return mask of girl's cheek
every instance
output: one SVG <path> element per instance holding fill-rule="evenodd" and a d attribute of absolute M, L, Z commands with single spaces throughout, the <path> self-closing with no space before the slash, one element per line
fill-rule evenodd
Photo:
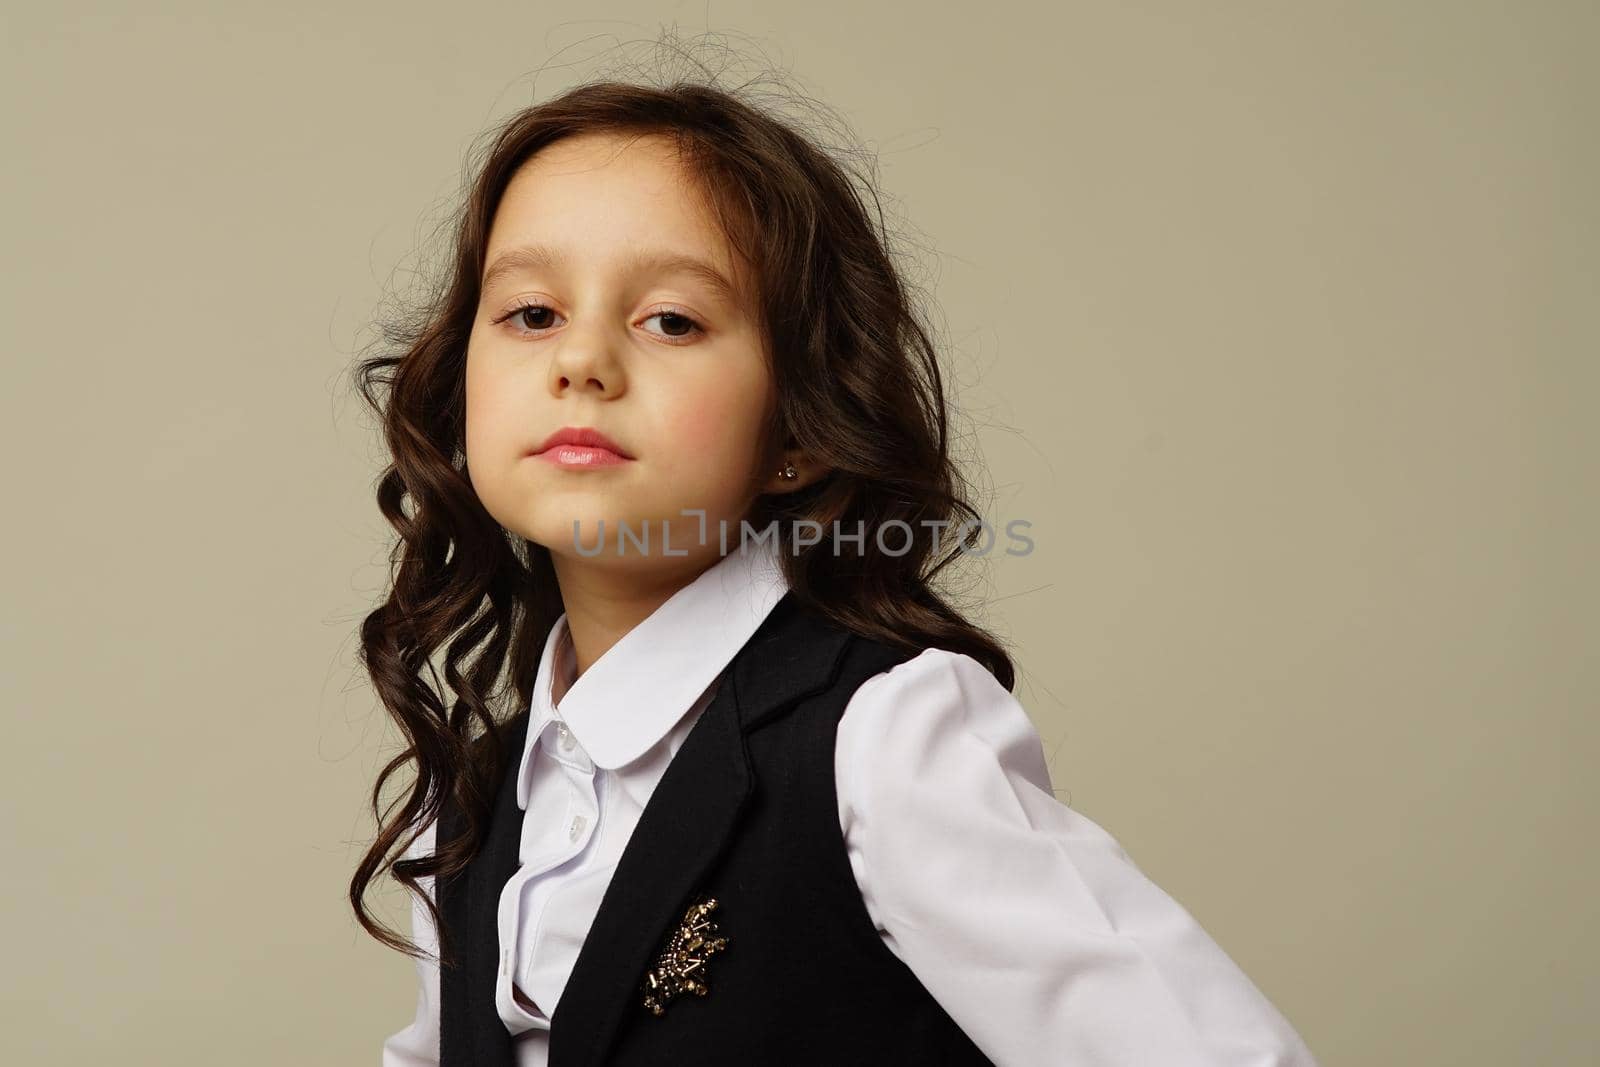
<path fill-rule="evenodd" d="M 501 480 L 509 476 L 529 442 L 517 429 L 517 424 L 491 397 L 482 396 L 475 398 L 468 397 L 464 440 L 467 462 L 472 479 L 479 492 L 490 491 Z"/>
<path fill-rule="evenodd" d="M 680 415 L 674 428 L 674 433 L 684 451 L 693 455 L 720 454 L 728 447 L 731 427 L 730 414 L 723 406 L 707 403 L 688 409 Z"/>
<path fill-rule="evenodd" d="M 717 454 L 729 457 L 754 448 L 766 401 L 766 379 L 752 375 L 748 379 L 725 373 L 719 378 L 701 383 L 702 387 L 690 391 L 681 398 L 674 423 L 674 434 L 685 447 L 696 452 L 713 451 Z"/>

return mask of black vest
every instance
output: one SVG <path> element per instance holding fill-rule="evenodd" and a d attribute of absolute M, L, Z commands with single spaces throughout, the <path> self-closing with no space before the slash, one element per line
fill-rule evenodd
<path fill-rule="evenodd" d="M 551 1020 L 549 1067 L 617 1065 L 780 1065 L 992 1064 L 882 940 L 859 893 L 839 827 L 833 769 L 837 723 L 861 682 L 911 657 L 912 653 L 853 634 L 803 606 L 787 592 L 723 673 L 717 692 L 664 772 L 623 852 Z M 441 969 L 441 1067 L 515 1067 L 515 1045 L 495 1007 L 499 946 L 496 920 L 500 891 L 517 869 L 522 813 L 515 800 L 516 773 L 504 768 L 488 836 L 465 872 L 438 885 L 442 921 L 454 935 L 461 966 Z M 698 956 L 706 995 L 683 993 L 666 1000 L 659 1016 L 644 1006 L 646 979 L 665 954 L 679 963 Z M 674 956 L 674 937 L 693 904 L 715 899 L 709 918 L 724 947 Z M 530 717 L 526 710 L 508 724 L 508 756 L 520 756 Z M 439 841 L 455 835 L 452 804 L 439 817 Z"/>

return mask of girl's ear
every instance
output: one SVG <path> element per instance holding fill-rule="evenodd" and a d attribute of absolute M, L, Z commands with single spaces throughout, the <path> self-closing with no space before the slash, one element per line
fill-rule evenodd
<path fill-rule="evenodd" d="M 828 473 L 828 469 L 800 451 L 791 449 L 781 452 L 775 469 L 768 473 L 763 482 L 763 493 L 785 493 L 810 485 Z"/>

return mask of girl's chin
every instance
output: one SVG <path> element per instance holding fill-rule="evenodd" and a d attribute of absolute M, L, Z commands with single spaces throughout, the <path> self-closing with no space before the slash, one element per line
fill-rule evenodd
<path fill-rule="evenodd" d="M 649 516 L 595 512 L 580 515 L 567 513 L 554 517 L 542 516 L 518 525 L 524 537 L 557 551 L 593 556 L 601 552 L 610 555 L 644 555 L 681 557 L 682 553 L 694 554 L 706 545 L 716 545 L 716 526 L 709 523 L 702 539 L 702 526 L 698 515 Z"/>

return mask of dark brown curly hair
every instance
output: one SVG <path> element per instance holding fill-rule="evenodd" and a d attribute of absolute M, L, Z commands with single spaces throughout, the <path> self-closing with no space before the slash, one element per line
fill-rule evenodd
<path fill-rule="evenodd" d="M 938 647 L 970 655 L 1010 690 L 1015 683 L 1011 658 L 995 637 L 971 623 L 931 586 L 934 578 L 969 547 L 980 519 L 950 453 L 947 406 L 938 358 L 908 281 L 891 257 L 892 239 L 873 180 L 843 151 L 830 151 L 779 114 L 716 85 L 679 80 L 665 86 L 606 79 L 589 82 L 515 114 L 495 129 L 455 217 L 452 262 L 427 299 L 385 330 L 387 349 L 356 364 L 356 386 L 380 420 L 390 459 L 377 485 L 378 507 L 399 536 L 391 553 L 391 589 L 361 627 L 361 660 L 406 744 L 381 770 L 370 799 L 379 830 L 349 883 L 349 899 L 360 924 L 379 941 L 415 956 L 419 947 L 373 917 L 364 900 L 370 882 L 385 870 L 415 893 L 419 877 L 449 878 L 464 868 L 482 840 L 503 758 L 502 724 L 530 704 L 540 653 L 563 607 L 548 548 L 503 530 L 480 503 L 465 472 L 464 367 L 491 225 L 501 196 L 516 170 L 548 144 L 584 132 L 663 135 L 674 140 L 731 247 L 748 265 L 779 404 L 765 440 L 788 440 L 830 471 L 802 490 L 760 497 L 746 520 L 757 529 L 809 520 L 825 529 L 868 530 L 854 554 L 839 554 L 825 541 L 809 549 L 787 543 L 782 564 L 796 600 L 857 633 L 915 650 Z M 424 858 L 403 856 L 449 796 L 463 815 L 464 833 Z M 942 536 L 915 536 L 903 555 L 886 554 L 870 532 L 895 519 Z M 410 792 L 380 811 L 385 782 L 409 762 L 416 768 Z M 441 962 L 451 957 L 441 930 Z M 907 538 L 885 537 L 892 550 Z"/>

